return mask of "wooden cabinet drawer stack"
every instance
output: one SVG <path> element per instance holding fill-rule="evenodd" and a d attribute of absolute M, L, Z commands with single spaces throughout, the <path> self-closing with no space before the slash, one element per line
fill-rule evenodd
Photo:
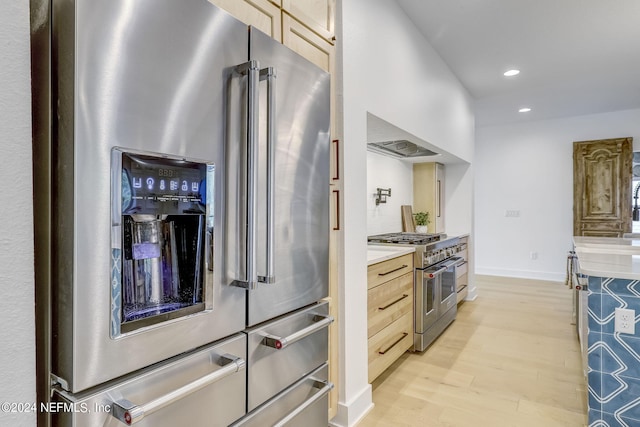
<path fill-rule="evenodd" d="M 368 266 L 368 360 L 369 368 L 368 379 L 371 383 L 398 358 L 413 345 L 413 286 L 414 281 L 413 266 L 413 253 L 402 256 Z"/>

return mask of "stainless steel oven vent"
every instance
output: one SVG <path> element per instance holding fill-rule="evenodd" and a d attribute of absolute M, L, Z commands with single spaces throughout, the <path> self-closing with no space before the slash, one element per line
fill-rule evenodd
<path fill-rule="evenodd" d="M 390 141 L 371 143 L 368 144 L 368 150 L 397 158 L 407 158 L 429 156 L 434 156 L 439 154 L 406 140 L 393 140 L 395 141 Z"/>

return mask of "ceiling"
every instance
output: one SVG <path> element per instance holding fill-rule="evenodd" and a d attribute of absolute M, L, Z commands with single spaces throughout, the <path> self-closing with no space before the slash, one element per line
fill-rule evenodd
<path fill-rule="evenodd" d="M 476 126 L 501 124 L 521 121 L 546 119 L 640 108 L 640 0 L 396 0 L 476 101 Z M 502 73 L 511 68 L 522 70 L 518 76 L 507 78 Z M 518 109 L 526 106 L 532 109 L 529 113 L 518 113 Z"/>

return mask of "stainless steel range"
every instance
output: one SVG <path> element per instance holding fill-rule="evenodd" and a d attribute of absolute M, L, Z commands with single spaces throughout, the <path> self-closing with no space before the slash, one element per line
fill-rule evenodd
<path fill-rule="evenodd" d="M 368 239 L 369 244 L 415 246 L 414 263 L 415 267 L 414 286 L 414 306 L 415 310 L 414 329 L 414 351 L 423 351 L 438 337 L 455 318 L 457 313 L 456 294 L 456 268 L 464 263 L 464 259 L 455 255 L 463 250 L 466 245 L 457 237 L 449 238 L 444 234 L 394 233 L 371 236 Z"/>

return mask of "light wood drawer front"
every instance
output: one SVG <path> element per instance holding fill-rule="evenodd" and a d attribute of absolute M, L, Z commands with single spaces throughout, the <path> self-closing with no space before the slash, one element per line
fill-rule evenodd
<path fill-rule="evenodd" d="M 370 383 L 376 378 L 407 350 L 413 345 L 413 314 L 409 312 L 375 335 L 368 340 L 368 379 Z"/>
<path fill-rule="evenodd" d="M 467 274 L 468 270 L 468 262 L 465 261 L 464 263 L 456 268 L 456 277 L 459 278 L 462 276 Z"/>
<path fill-rule="evenodd" d="M 457 293 L 457 298 L 456 296 L 457 303 L 460 303 L 468 294 L 468 286 L 465 285 L 465 286 L 461 288 L 459 286 Z"/>
<path fill-rule="evenodd" d="M 368 288 L 370 289 L 390 280 L 394 279 L 405 274 L 413 271 L 413 254 L 412 253 L 368 266 Z"/>
<path fill-rule="evenodd" d="M 413 312 L 413 273 L 408 273 L 374 288 L 368 290 L 368 337 L 371 337 L 390 324 L 407 313 Z"/>
<path fill-rule="evenodd" d="M 468 274 L 464 274 L 456 278 L 456 290 L 460 290 L 463 287 L 468 285 Z"/>

